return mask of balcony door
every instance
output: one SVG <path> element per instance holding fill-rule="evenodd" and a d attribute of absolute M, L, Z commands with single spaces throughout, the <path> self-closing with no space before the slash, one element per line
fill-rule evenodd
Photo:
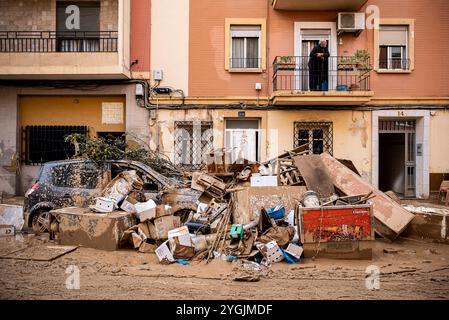
<path fill-rule="evenodd" d="M 302 91 L 310 91 L 310 74 L 308 65 L 312 49 L 318 44 L 320 40 L 326 40 L 328 45 L 327 46 L 330 56 L 331 57 L 337 56 L 337 43 L 336 22 L 295 22 L 294 26 L 295 28 L 294 36 L 295 48 L 295 56 L 300 57 L 296 59 L 297 63 L 295 74 L 295 89 Z M 332 81 L 336 78 L 336 68 L 333 62 L 337 58 L 329 58 L 328 62 L 328 73 L 323 76 L 328 79 L 326 89 L 331 90 L 336 90 L 336 81 Z"/>
<path fill-rule="evenodd" d="M 311 77 L 315 77 L 316 76 L 310 73 L 309 66 L 310 54 L 314 47 L 319 44 L 319 40 L 326 40 L 328 44 L 328 50 L 330 51 L 329 45 L 330 41 L 330 29 L 302 29 L 301 32 L 301 53 L 300 61 L 299 72 L 297 76 L 299 83 L 299 90 L 304 91 L 310 91 L 310 83 L 314 81 Z M 327 79 L 321 79 L 328 83 L 329 83 L 329 72 L 327 72 Z M 329 57 L 329 63 L 331 60 Z M 330 69 L 330 62 L 329 67 Z"/>

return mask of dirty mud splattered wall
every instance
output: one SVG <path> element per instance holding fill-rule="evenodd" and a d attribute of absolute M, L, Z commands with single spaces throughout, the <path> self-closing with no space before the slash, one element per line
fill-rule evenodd
<path fill-rule="evenodd" d="M 333 142 L 334 156 L 352 160 L 364 179 L 370 181 L 371 171 L 371 117 L 369 112 L 353 112 L 348 110 L 336 111 L 268 111 L 246 110 L 244 119 L 255 118 L 260 120 L 260 126 L 262 130 L 261 149 L 261 157 L 262 161 L 275 157 L 286 150 L 292 149 L 294 144 L 293 135 L 295 121 L 320 121 L 333 122 Z M 152 129 L 152 147 L 156 148 L 156 127 L 159 126 L 159 149 L 173 159 L 174 138 L 173 140 L 174 121 L 213 120 L 214 130 L 214 148 L 224 147 L 225 118 L 238 118 L 238 110 L 178 110 L 174 111 L 164 110 L 159 110 L 159 119 Z"/>
<path fill-rule="evenodd" d="M 352 161 L 362 176 L 364 180 L 370 182 L 371 170 L 371 116 L 369 112 L 362 112 L 347 110 L 332 111 L 316 110 L 305 110 L 301 111 L 268 111 L 268 128 L 278 128 L 278 147 L 272 149 L 271 158 L 286 150 L 292 149 L 294 144 L 294 122 L 298 121 L 325 122 L 333 122 L 333 155 L 338 158 L 348 159 Z"/>
<path fill-rule="evenodd" d="M 124 96 L 78 96 L 22 96 L 19 103 L 21 120 L 20 126 L 35 125 L 84 125 L 89 126 L 89 132 L 91 136 L 96 136 L 97 132 L 125 132 L 126 105 Z M 102 102 L 123 103 L 123 122 L 119 124 L 108 124 L 102 123 Z"/>
<path fill-rule="evenodd" d="M 0 192 L 4 192 L 8 194 L 14 194 L 16 190 L 16 178 L 14 164 L 14 159 L 17 154 L 17 150 L 16 148 L 17 142 L 16 123 L 17 125 L 16 91 L 13 89 L 0 87 L 0 96 L 2 97 L 0 100 Z"/>
<path fill-rule="evenodd" d="M 437 110 L 435 111 L 431 111 L 430 122 L 430 190 L 438 190 L 443 177 L 447 180 L 449 177 L 449 110 Z"/>

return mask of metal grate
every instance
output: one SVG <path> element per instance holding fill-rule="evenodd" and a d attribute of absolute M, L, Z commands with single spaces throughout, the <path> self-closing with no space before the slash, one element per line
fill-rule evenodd
<path fill-rule="evenodd" d="M 416 132 L 416 121 L 414 120 L 393 120 L 387 119 L 385 120 L 379 120 L 379 133 L 387 133 L 394 132 L 399 133 L 412 132 Z"/>
<path fill-rule="evenodd" d="M 332 155 L 333 153 L 333 126 L 332 122 L 294 122 L 294 146 L 295 148 L 305 144 L 309 144 L 309 154 L 320 154 L 324 152 L 327 152 Z"/>
<path fill-rule="evenodd" d="M 50 161 L 61 160 L 71 158 L 75 153 L 74 146 L 71 144 L 64 141 L 66 136 L 75 133 L 87 135 L 88 131 L 88 126 L 27 126 L 22 128 L 23 136 L 23 140 L 22 159 L 24 163 L 30 165 L 41 164 Z"/>
<path fill-rule="evenodd" d="M 175 121 L 174 125 L 175 129 L 174 136 L 174 158 L 175 164 L 182 166 L 186 170 L 200 170 L 204 168 L 206 164 L 206 155 L 212 151 L 213 147 L 213 121 Z"/>

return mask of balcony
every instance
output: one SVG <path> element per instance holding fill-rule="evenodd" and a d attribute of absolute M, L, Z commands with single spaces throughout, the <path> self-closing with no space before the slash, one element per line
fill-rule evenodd
<path fill-rule="evenodd" d="M 355 61 L 353 57 L 343 56 L 329 56 L 327 65 L 311 66 L 309 56 L 277 56 L 273 63 L 273 91 L 272 100 L 274 105 L 357 105 L 369 102 L 374 93 L 370 90 L 370 74 L 372 69 L 369 59 L 359 60 Z"/>
<path fill-rule="evenodd" d="M 29 0 L 25 0 L 27 9 L 35 13 L 31 16 L 23 15 L 19 2 L 9 1 L 3 14 L 4 23 L 0 35 L 0 80 L 31 80 L 35 79 L 46 80 L 118 79 L 124 79 L 129 78 L 130 74 L 129 48 L 130 44 L 130 1 L 122 0 L 115 0 L 103 2 L 79 2 L 77 5 L 81 19 L 78 26 L 67 26 L 68 12 L 69 2 L 51 0 L 39 2 Z"/>
<path fill-rule="evenodd" d="M 272 0 L 272 5 L 275 10 L 288 10 L 293 11 L 298 10 L 317 11 L 332 10 L 351 11 L 355 11 L 359 10 L 362 5 L 368 1 L 366 0 Z"/>

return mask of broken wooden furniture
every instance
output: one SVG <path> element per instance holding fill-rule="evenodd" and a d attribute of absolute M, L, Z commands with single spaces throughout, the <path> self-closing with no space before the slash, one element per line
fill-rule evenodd
<path fill-rule="evenodd" d="M 414 217 L 414 215 L 406 210 L 382 192 L 376 189 L 369 183 L 365 181 L 359 176 L 338 161 L 338 160 L 326 153 L 320 155 L 332 179 L 334 186 L 347 195 L 356 195 L 372 193 L 375 197 L 371 199 L 373 205 L 375 221 L 375 229 L 377 233 L 389 239 L 394 240 L 404 230 Z"/>

